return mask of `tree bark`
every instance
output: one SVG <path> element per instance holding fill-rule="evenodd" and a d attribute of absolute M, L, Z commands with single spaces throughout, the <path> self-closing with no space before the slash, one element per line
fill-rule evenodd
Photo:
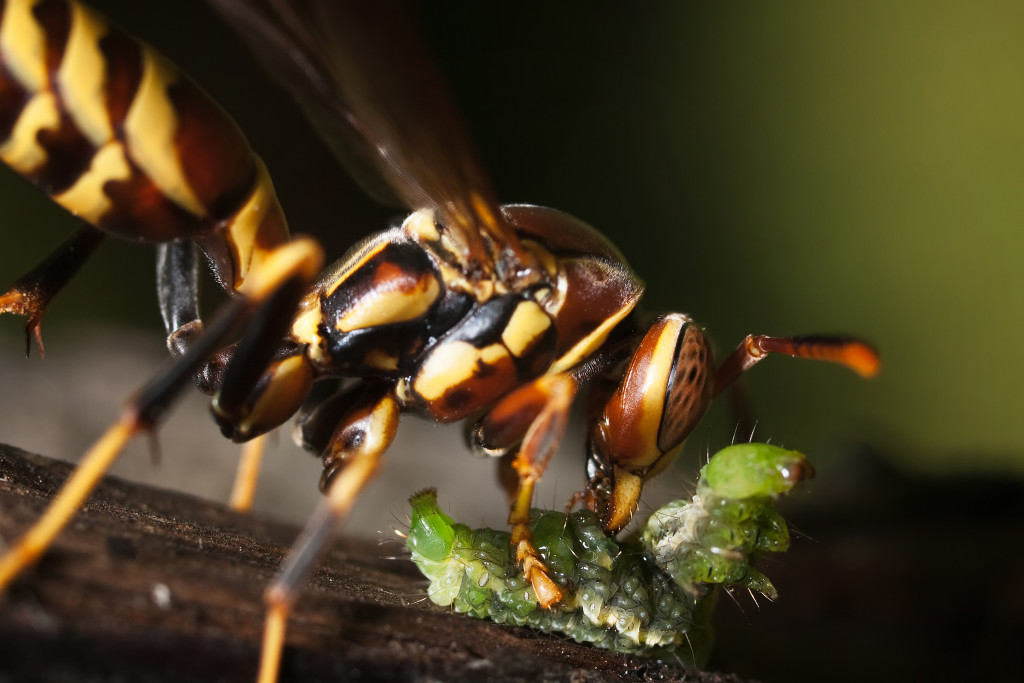
<path fill-rule="evenodd" d="M 263 620 L 262 592 L 298 531 L 290 526 L 262 521 L 195 498 L 109 478 L 104 480 L 40 562 L 16 580 L 0 602 L 0 680 L 77 681 L 249 681 L 255 678 Z M 334 545 L 306 588 L 290 621 L 280 680 L 408 680 L 739 681 L 734 677 L 681 670 L 668 663 L 650 662 L 543 636 L 526 629 L 500 626 L 452 614 L 425 599 L 425 584 L 397 541 L 392 547 L 343 537 Z M 71 470 L 69 465 L 0 445 L 0 538 L 11 543 L 36 519 Z"/>

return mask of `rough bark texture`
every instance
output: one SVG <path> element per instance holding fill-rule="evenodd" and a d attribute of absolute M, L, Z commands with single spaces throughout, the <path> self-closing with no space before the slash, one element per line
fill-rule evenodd
<path fill-rule="evenodd" d="M 868 451 L 857 449 L 841 462 L 822 469 L 806 496 L 793 496 L 785 513 L 795 531 L 792 550 L 764 567 L 780 591 L 780 601 L 757 609 L 745 594 L 721 601 L 717 646 L 711 667 L 766 681 L 1024 680 L 1024 573 L 1024 488 L 1018 480 L 914 477 L 893 470 Z M 261 593 L 295 534 L 293 527 L 265 523 L 189 497 L 107 479 L 37 567 L 20 578 L 0 601 L 0 681 L 252 681 L 262 621 Z M 404 555 L 399 547 L 341 539 L 311 582 L 291 623 L 282 680 L 334 680 L 707 681 L 740 679 L 697 674 L 451 614 L 423 600 L 423 584 L 410 562 L 383 558 Z M 32 522 L 66 475 L 69 466 L 0 447 L 0 538 L 11 540 Z M 158 599 L 166 585 L 169 605 Z"/>
<path fill-rule="evenodd" d="M 0 680 L 81 681 L 248 681 L 254 679 L 263 619 L 261 594 L 297 531 L 287 526 L 268 523 L 186 496 L 107 478 L 37 566 L 16 581 L 0 604 Z M 281 680 L 470 680 L 675 681 L 739 681 L 735 677 L 690 672 L 540 636 L 528 630 L 498 626 L 448 613 L 424 600 L 424 583 L 410 562 L 384 557 L 403 555 L 403 549 L 341 538 L 315 574 L 290 623 Z M 6 447 L 0 449 L 0 538 L 14 540 L 38 515 L 69 472 L 67 465 Z"/>

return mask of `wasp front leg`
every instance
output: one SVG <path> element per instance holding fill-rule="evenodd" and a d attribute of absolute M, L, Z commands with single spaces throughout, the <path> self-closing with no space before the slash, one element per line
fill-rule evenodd
<path fill-rule="evenodd" d="M 571 376 L 563 374 L 549 374 L 519 388 L 504 398 L 479 421 L 472 437 L 474 447 L 487 454 L 515 453 L 512 465 L 515 475 L 515 489 L 509 491 L 512 501 L 508 522 L 512 526 L 511 541 L 525 577 L 533 587 L 539 602 L 543 607 L 550 607 L 562 599 L 562 591 L 552 579 L 532 541 L 532 533 L 529 526 L 534 490 L 564 435 L 572 402 L 578 386 Z"/>

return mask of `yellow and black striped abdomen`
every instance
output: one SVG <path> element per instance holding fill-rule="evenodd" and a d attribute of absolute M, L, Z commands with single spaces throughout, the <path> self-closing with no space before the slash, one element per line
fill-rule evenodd
<path fill-rule="evenodd" d="M 72 213 L 106 231 L 127 239 L 156 242 L 198 237 L 217 257 L 222 282 L 238 287 L 251 267 L 271 248 L 287 240 L 287 227 L 266 171 L 233 121 L 202 90 L 151 48 L 110 26 L 102 17 L 73 0 L 0 0 L 0 157 Z"/>

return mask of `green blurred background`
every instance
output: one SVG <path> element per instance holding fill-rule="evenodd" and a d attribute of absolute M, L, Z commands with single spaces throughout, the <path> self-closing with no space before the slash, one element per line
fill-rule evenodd
<path fill-rule="evenodd" d="M 579 216 L 613 237 L 648 284 L 647 308 L 685 311 L 705 323 L 723 354 L 749 332 L 776 334 L 828 331 L 857 333 L 877 344 L 885 359 L 883 374 L 864 383 L 845 370 L 774 358 L 751 373 L 748 382 L 760 422 L 760 436 L 813 451 L 846 438 L 878 443 L 911 468 L 1024 471 L 1024 428 L 1019 412 L 1024 360 L 1015 343 L 1024 336 L 1024 232 L 1024 6 L 1011 2 L 878 2 L 845 3 L 661 3 L 634 10 L 612 3 L 558 5 L 439 3 L 424 9 L 425 22 L 503 200 L 549 204 Z M 364 200 L 306 127 L 294 106 L 267 82 L 234 38 L 198 2 L 139 3 L 97 2 L 113 18 L 166 51 L 226 104 L 268 162 L 296 231 L 315 233 L 334 254 L 393 214 Z M 54 307 L 43 325 L 56 350 L 64 332 L 84 323 L 130 321 L 158 332 L 150 248 L 112 242 Z M 53 246 L 73 225 L 35 192 L 5 172 L 0 194 L 9 239 L 0 252 L 0 276 L 9 281 Z M 718 410 L 698 448 L 714 447 L 730 437 L 731 415 Z M 3 319 L 1 331 L 15 335 L 19 322 Z"/>

